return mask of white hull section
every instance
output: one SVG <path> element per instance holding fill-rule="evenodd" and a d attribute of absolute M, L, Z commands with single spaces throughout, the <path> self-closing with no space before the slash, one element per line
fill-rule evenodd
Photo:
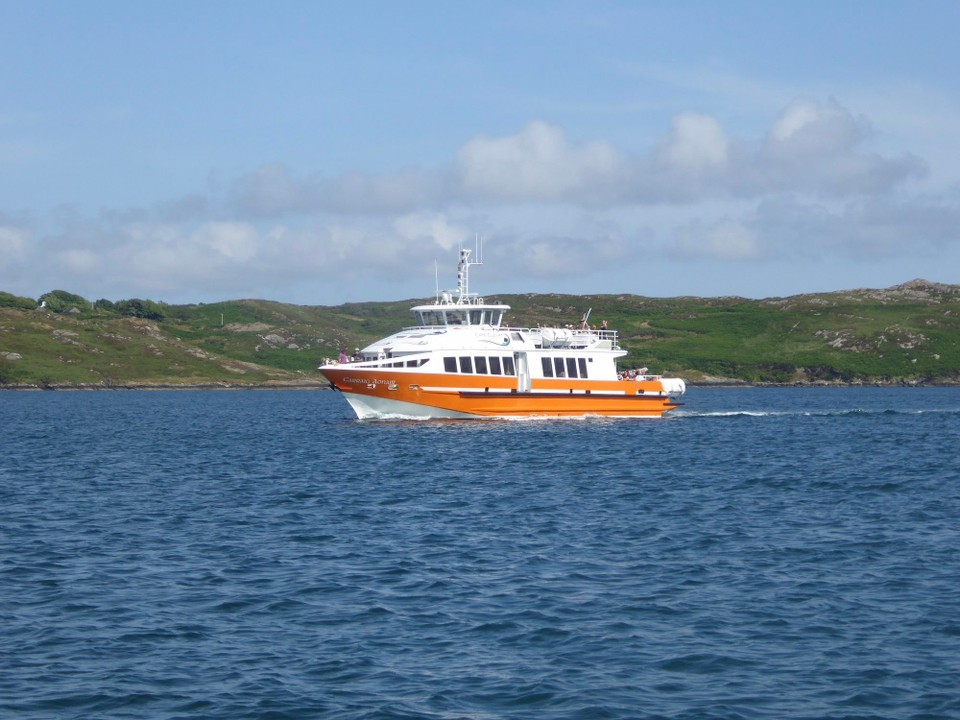
<path fill-rule="evenodd" d="M 677 378 L 660 378 L 660 382 L 663 388 L 663 393 L 672 398 L 679 398 L 684 395 L 686 388 L 685 382 L 681 379 Z"/>
<path fill-rule="evenodd" d="M 392 418 L 435 419 L 468 419 L 476 416 L 450 410 L 412 403 L 345 392 L 343 394 L 359 419 L 388 419 Z"/>

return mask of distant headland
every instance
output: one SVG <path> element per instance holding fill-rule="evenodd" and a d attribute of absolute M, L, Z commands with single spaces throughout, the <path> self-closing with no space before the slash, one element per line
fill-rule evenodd
<path fill-rule="evenodd" d="M 513 326 L 535 326 L 537 322 L 576 323 L 587 309 L 618 332 L 628 353 L 624 367 L 653 367 L 695 385 L 810 385 L 849 384 L 894 385 L 960 384 L 960 286 L 917 279 L 885 289 L 858 289 L 755 300 L 738 297 L 695 297 L 653 298 L 629 294 L 603 295 L 522 294 L 497 296 L 512 307 L 506 321 Z M 208 304 L 171 305 L 143 299 L 94 300 L 56 289 L 35 300 L 0 291 L 0 389 L 326 388 L 315 367 L 342 349 L 359 347 L 411 323 L 409 307 L 422 299 L 344 304 L 337 306 L 299 306 L 263 300 L 239 300 Z"/>

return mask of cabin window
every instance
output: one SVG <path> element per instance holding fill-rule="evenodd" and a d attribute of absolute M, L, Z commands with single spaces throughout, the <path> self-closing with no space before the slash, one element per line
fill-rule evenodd
<path fill-rule="evenodd" d="M 467 356 L 462 356 L 459 358 L 460 370 L 461 372 L 471 374 L 473 373 L 472 362 L 471 357 Z"/>
<path fill-rule="evenodd" d="M 457 373 L 457 363 L 455 357 L 444 357 L 444 371 L 448 373 Z"/>
<path fill-rule="evenodd" d="M 576 358 L 566 358 L 567 377 L 574 378 L 578 377 L 577 368 Z"/>
<path fill-rule="evenodd" d="M 490 366 L 490 370 L 491 374 L 496 375 L 501 375 L 502 373 L 500 359 L 499 357 L 494 356 L 489 358 Z"/>
<path fill-rule="evenodd" d="M 503 357 L 503 362 L 504 374 L 507 375 L 512 376 L 516 374 L 514 365 L 514 361 L 513 357 Z"/>
<path fill-rule="evenodd" d="M 474 360 L 475 364 L 476 373 L 481 374 L 488 374 L 487 365 L 487 361 L 486 357 L 482 356 L 475 356 Z"/>
<path fill-rule="evenodd" d="M 578 364 L 580 373 L 579 373 L 581 378 L 588 378 L 586 359 L 581 357 L 577 359 Z"/>
<path fill-rule="evenodd" d="M 563 358 L 554 358 L 554 365 L 555 373 L 557 377 L 565 377 L 564 364 Z"/>
<path fill-rule="evenodd" d="M 541 357 L 542 363 L 543 376 L 548 378 L 553 377 L 553 367 L 552 363 L 551 358 L 545 357 Z"/>

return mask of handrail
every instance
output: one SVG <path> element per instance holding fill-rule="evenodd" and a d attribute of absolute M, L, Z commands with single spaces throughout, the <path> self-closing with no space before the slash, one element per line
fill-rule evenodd
<path fill-rule="evenodd" d="M 606 329 L 566 328 L 555 326 L 525 327 L 517 327 L 506 325 L 496 326 L 475 326 L 467 324 L 453 326 L 458 328 L 471 327 L 479 327 L 485 330 L 498 330 L 504 332 L 514 332 L 529 335 L 542 335 L 544 330 L 557 330 L 567 332 L 571 340 L 579 338 L 595 338 L 601 341 L 609 341 L 612 349 L 620 349 L 618 331 Z M 404 327 L 398 332 L 406 332 L 420 330 L 427 330 L 434 331 L 451 326 L 439 325 L 413 325 Z"/>

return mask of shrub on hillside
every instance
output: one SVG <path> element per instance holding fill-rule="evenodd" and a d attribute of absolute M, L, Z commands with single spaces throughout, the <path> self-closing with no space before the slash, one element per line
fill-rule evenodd
<path fill-rule="evenodd" d="M 39 299 L 39 304 L 43 305 L 52 312 L 63 313 L 75 308 L 79 310 L 85 309 L 89 309 L 90 303 L 84 297 L 61 290 L 54 290 L 42 295 Z"/>
<path fill-rule="evenodd" d="M 9 293 L 0 291 L 0 307 L 7 307 L 27 310 L 31 310 L 37 307 L 37 303 L 30 298 L 16 296 Z"/>
<path fill-rule="evenodd" d="M 152 301 L 133 298 L 135 299 L 121 300 L 116 303 L 115 308 L 122 315 L 161 321 L 164 319 L 165 315 L 161 305 Z"/>

